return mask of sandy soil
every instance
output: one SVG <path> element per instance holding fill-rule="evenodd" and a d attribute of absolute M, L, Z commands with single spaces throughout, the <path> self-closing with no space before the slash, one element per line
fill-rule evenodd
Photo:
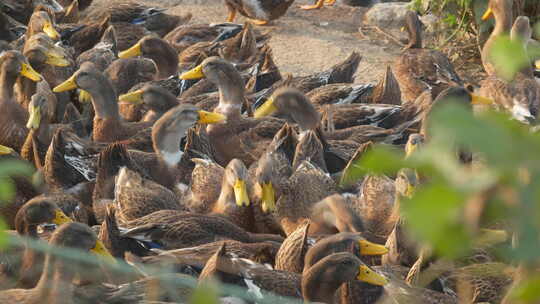
<path fill-rule="evenodd" d="M 283 17 L 277 20 L 270 26 L 264 26 L 265 30 L 269 30 L 273 33 L 270 42 L 276 62 L 282 72 L 303 75 L 320 71 L 342 60 L 354 50 L 364 56 L 356 75 L 356 82 L 362 83 L 369 82 L 376 82 L 384 72 L 387 64 L 391 63 L 399 53 L 400 46 L 390 40 L 385 40 L 379 34 L 369 38 L 359 33 L 358 29 L 362 22 L 362 16 L 366 9 L 358 7 L 352 7 L 337 4 L 331 7 L 325 7 L 320 10 L 305 11 L 297 7 L 303 4 L 311 4 L 313 0 L 297 0 Z M 194 16 L 191 23 L 209 23 L 224 22 L 227 12 L 221 0 L 139 0 L 143 3 L 169 8 L 168 13 L 177 14 L 191 12 Z M 244 18 L 240 15 L 235 22 L 243 22 Z M 106 2 L 103 0 L 95 0 L 94 5 Z"/>

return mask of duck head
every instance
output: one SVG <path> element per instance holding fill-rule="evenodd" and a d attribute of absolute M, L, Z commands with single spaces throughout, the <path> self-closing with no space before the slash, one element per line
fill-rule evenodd
<path fill-rule="evenodd" d="M 226 187 L 229 189 L 233 189 L 234 193 L 235 201 L 237 206 L 246 206 L 246 207 L 250 205 L 247 189 L 247 183 L 248 171 L 244 164 L 241 160 L 237 159 L 232 159 L 229 163 L 225 169 L 223 180 L 222 189 Z"/>
<path fill-rule="evenodd" d="M 152 129 L 152 137 L 154 150 L 168 166 L 173 167 L 177 165 L 183 155 L 180 149 L 180 141 L 186 134 L 188 129 L 198 123 L 203 124 L 211 124 L 224 122 L 226 117 L 218 113 L 209 112 L 201 110 L 190 104 L 183 104 L 175 107 L 163 115 L 154 125 Z"/>
<path fill-rule="evenodd" d="M 6 51 L 0 54 L 0 65 L 3 70 L 14 77 L 21 76 L 25 77 L 33 81 L 38 82 L 43 79 L 39 73 L 34 70 L 24 55 L 17 51 Z"/>
<path fill-rule="evenodd" d="M 41 224 L 54 224 L 58 226 L 72 221 L 56 204 L 52 199 L 46 196 L 40 196 L 32 199 L 22 206 L 17 213 L 15 219 L 15 226 L 19 234 L 26 235 L 36 232 L 37 226 Z"/>
<path fill-rule="evenodd" d="M 302 130 L 314 130 L 318 125 L 321 117 L 310 101 L 301 91 L 293 88 L 282 88 L 277 90 L 271 97 L 254 112 L 254 117 L 259 118 L 274 114 L 286 117 L 290 121 L 298 124 Z"/>

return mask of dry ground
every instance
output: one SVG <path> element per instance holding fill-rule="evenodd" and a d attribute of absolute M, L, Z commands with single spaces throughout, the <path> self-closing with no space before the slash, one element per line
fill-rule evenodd
<path fill-rule="evenodd" d="M 297 0 L 288 11 L 285 16 L 277 20 L 270 26 L 263 27 L 272 32 L 272 38 L 270 42 L 276 62 L 282 72 L 303 75 L 320 71 L 342 60 L 354 50 L 364 56 L 356 75 L 356 82 L 376 82 L 380 76 L 384 73 L 386 65 L 392 62 L 399 53 L 400 45 L 380 35 L 373 35 L 369 38 L 359 33 L 358 29 L 362 22 L 362 16 L 366 9 L 339 5 L 324 8 L 320 10 L 306 11 L 299 9 L 298 5 L 312 3 L 313 0 Z M 169 8 L 167 12 L 173 14 L 179 14 L 190 12 L 194 15 L 191 23 L 215 23 L 224 21 L 227 13 L 222 0 L 139 0 L 142 3 Z M 95 0 L 93 5 L 99 5 L 106 0 Z M 240 16 L 235 22 L 243 22 L 244 18 Z"/>

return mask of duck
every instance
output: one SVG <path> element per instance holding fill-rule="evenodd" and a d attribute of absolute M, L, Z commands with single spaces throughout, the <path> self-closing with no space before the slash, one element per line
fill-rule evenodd
<path fill-rule="evenodd" d="M 39 190 L 28 178 L 21 176 L 12 176 L 10 178 L 14 186 L 14 195 L 8 202 L 0 208 L 0 214 L 4 220 L 8 229 L 15 229 L 15 218 L 18 211 L 26 202 L 39 194 Z M 25 163 L 25 160 L 20 157 L 20 155 L 8 146 L 0 145 L 0 161 L 15 161 Z M 31 168 L 31 164 L 26 164 Z"/>
<path fill-rule="evenodd" d="M 214 203 L 211 209 L 211 214 L 219 214 L 228 218 L 237 225 L 247 231 L 254 231 L 254 217 L 248 194 L 248 170 L 241 160 L 237 159 L 233 159 L 224 169 L 219 198 Z"/>
<path fill-rule="evenodd" d="M 119 102 L 135 105 L 140 105 L 147 110 L 143 117 L 139 121 L 155 122 L 169 110 L 179 105 L 178 99 L 169 91 L 162 87 L 151 83 L 147 83 L 141 88 L 119 96 Z"/>
<path fill-rule="evenodd" d="M 226 0 L 225 5 L 228 10 L 227 22 L 234 22 L 237 13 L 249 18 L 251 22 L 257 25 L 264 25 L 283 16 L 295 0 L 272 0 L 271 2 L 258 0 L 242 0 L 238 1 L 232 0 Z"/>
<path fill-rule="evenodd" d="M 182 15 L 172 15 L 165 13 L 166 9 L 164 8 L 147 6 L 134 1 L 120 1 L 101 6 L 94 6 L 87 12 L 84 21 L 100 20 L 109 15 L 111 22 L 117 24 L 121 23 L 132 24 L 142 26 L 151 32 L 153 32 L 162 37 L 174 29 L 186 23 L 191 19 L 192 15 L 189 13 Z"/>
<path fill-rule="evenodd" d="M 176 210 L 160 210 L 130 221 L 119 224 L 122 236 L 136 239 L 142 242 L 156 244 L 163 250 L 184 248 L 196 246 L 218 240 L 234 240 L 246 243 L 256 243 L 264 241 L 273 241 L 282 239 L 273 235 L 257 234 L 247 232 L 233 223 L 225 217 L 217 215 L 208 215 L 198 214 Z"/>
<path fill-rule="evenodd" d="M 48 84 L 53 86 L 63 81 L 63 75 L 73 72 L 70 68 L 66 69 L 61 69 L 72 65 L 72 61 L 66 56 L 62 50 L 54 46 L 53 41 L 43 34 L 37 34 L 28 39 L 23 50 L 23 54 L 34 69 L 43 76 Z M 19 78 L 17 82 L 18 100 L 26 110 L 31 98 L 36 92 L 37 83 L 27 78 Z M 56 108 L 52 108 L 54 111 L 51 118 L 53 122 L 59 122 L 59 117 L 63 117 L 66 101 L 64 96 L 59 96 L 62 106 L 58 105 L 60 114 L 56 112 Z M 56 103 L 57 96 L 54 97 Z"/>
<path fill-rule="evenodd" d="M 11 147 L 19 152 L 28 134 L 28 131 L 25 126 L 28 116 L 27 112 L 24 109 L 14 98 L 14 86 L 19 76 L 25 77 L 36 82 L 43 80 L 42 76 L 33 69 L 25 57 L 19 51 L 5 51 L 0 56 L 0 110 L 4 113 L 5 117 L 0 124 L 1 135 L 0 140 L 0 144 Z"/>
<path fill-rule="evenodd" d="M 540 58 L 538 55 L 534 55 L 534 49 L 539 47 L 540 43 L 536 40 L 532 39 L 532 31 L 529 18 L 525 16 L 518 16 L 514 22 L 511 30 L 510 35 L 511 40 L 523 43 L 524 50 L 529 57 L 530 65 L 525 67 L 521 72 L 531 77 L 534 76 L 535 62 Z"/>
<path fill-rule="evenodd" d="M 528 124 L 533 123 L 536 119 L 540 106 L 537 100 L 540 95 L 540 86 L 534 77 L 532 66 L 525 63 L 524 67 L 512 76 L 500 73 L 492 73 L 480 82 L 480 89 L 478 94 L 493 101 L 492 105 L 495 109 L 505 111 L 510 114 L 513 118 L 523 123 Z M 516 41 L 523 47 L 524 53 L 526 53 L 531 31 L 528 18 L 519 16 L 512 27 L 511 38 Z M 486 62 L 492 69 L 496 70 L 496 62 Z M 494 8 L 494 12 L 498 10 L 498 8 Z"/>
<path fill-rule="evenodd" d="M 54 198 L 41 196 L 32 199 L 25 203 L 18 211 L 15 217 L 16 229 L 18 235 L 27 237 L 36 240 L 40 238 L 38 232 L 38 227 L 49 224 L 59 226 L 73 221 L 57 206 Z M 2 281 L 13 280 L 18 288 L 30 288 L 34 287 L 40 277 L 43 265 L 43 254 L 40 252 L 27 247 L 20 248 L 16 246 L 15 247 L 3 253 L 2 257 L 6 266 L 3 268 Z M 19 257 L 13 261 L 11 255 Z"/>
<path fill-rule="evenodd" d="M 485 70 L 488 76 L 501 76 L 500 67 L 490 58 L 494 43 L 499 36 L 510 33 L 513 21 L 512 11 L 513 7 L 513 0 L 489 0 L 488 8 L 482 16 L 482 20 L 485 21 L 493 17 L 495 18 L 495 26 L 490 36 L 483 46 L 481 53 L 482 62 Z"/>
<path fill-rule="evenodd" d="M 35 303 L 41 301 L 45 301 L 49 303 L 62 303 L 74 301 L 74 287 L 71 282 L 77 273 L 77 272 L 67 270 L 72 268 L 67 266 L 64 259 L 50 253 L 46 255 L 42 274 L 36 286 L 31 289 L 12 289 L 0 291 L 0 301 L 7 303 Z M 109 256 L 107 252 L 92 230 L 86 225 L 79 223 L 68 223 L 61 226 L 54 232 L 49 241 L 52 246 L 67 247 L 83 252 L 87 252 L 91 251 L 103 256 Z"/>
<path fill-rule="evenodd" d="M 6 14 L 17 21 L 22 24 L 28 24 L 30 18 L 36 7 L 41 6 L 52 11 L 56 13 L 62 12 L 64 8 L 55 0 L 41 0 L 37 1 L 29 0 L 20 1 L 12 0 L 7 0 L 2 3 L 1 10 Z"/>
<path fill-rule="evenodd" d="M 47 82 L 43 81 L 37 85 L 37 92 L 33 95 L 29 104 L 28 105 L 28 121 L 26 126 L 29 130 L 29 134 L 21 150 L 21 156 L 32 164 L 37 168 L 42 168 L 44 163 L 46 153 L 53 136 L 55 129 L 63 125 L 53 125 L 49 123 L 53 120 L 56 103 L 56 99 L 49 87 Z"/>
<path fill-rule="evenodd" d="M 117 97 L 114 89 L 109 79 L 90 62 L 84 62 L 79 69 L 68 79 L 54 88 L 52 91 L 58 93 L 78 88 L 87 91 L 92 97 L 92 102 L 95 112 L 92 139 L 97 142 L 110 142 L 127 139 L 133 136 L 143 128 L 150 127 L 150 124 L 145 122 L 139 123 L 122 123 L 118 110 Z"/>
<path fill-rule="evenodd" d="M 219 104 L 213 111 L 225 115 L 227 123 L 208 127 L 207 131 L 211 144 L 215 150 L 215 157 L 218 164 L 225 167 L 232 159 L 237 158 L 243 161 L 248 168 L 264 151 L 264 142 L 269 142 L 273 136 L 282 126 L 282 120 L 270 118 L 264 119 L 255 119 L 241 116 L 241 108 L 245 101 L 245 91 L 243 81 L 240 74 L 231 63 L 218 57 L 209 57 L 198 66 L 191 70 L 180 75 L 183 80 L 207 78 L 218 86 L 220 97 Z"/>
<path fill-rule="evenodd" d="M 155 62 L 157 69 L 157 79 L 164 79 L 169 77 L 178 73 L 178 64 L 179 64 L 177 52 L 168 42 L 160 38 L 151 36 L 145 36 L 134 45 L 128 49 L 119 53 L 119 58 L 128 58 L 138 56 L 142 56 L 151 59 Z"/>
<path fill-rule="evenodd" d="M 211 42 L 209 41 L 218 42 L 233 37 L 242 30 L 243 26 L 244 25 L 232 23 L 220 23 L 216 24 L 197 24 L 180 26 L 176 28 L 163 37 L 170 45 L 174 47 L 179 54 L 183 52 L 186 48 L 199 42 Z"/>
<path fill-rule="evenodd" d="M 219 248 L 227 248 L 221 255 L 231 258 L 235 257 L 247 259 L 257 263 L 273 265 L 278 251 L 281 244 L 274 242 L 267 242 L 245 243 L 233 240 L 224 240 L 220 241 L 212 242 L 197 246 L 170 250 L 157 250 L 157 255 L 150 255 L 140 258 L 136 263 L 149 266 L 154 265 L 163 265 L 169 263 L 176 265 L 183 266 L 187 265 L 200 269 L 204 267 Z"/>
<path fill-rule="evenodd" d="M 55 28 L 52 18 L 46 11 L 40 10 L 36 10 L 31 16 L 28 24 L 28 28 L 25 35 L 26 39 L 28 39 L 34 35 L 38 33 L 44 33 L 50 38 L 55 41 L 60 39 L 60 35 Z"/>
<path fill-rule="evenodd" d="M 459 76 L 455 71 L 453 66 L 447 57 L 441 52 L 434 50 L 422 48 L 422 41 L 421 24 L 417 14 L 412 11 L 406 13 L 405 24 L 409 37 L 409 43 L 404 47 L 404 51 L 396 60 L 393 65 L 395 75 L 402 93 L 402 99 L 406 102 L 410 102 L 416 99 L 420 94 L 426 90 L 430 90 L 434 99 L 442 90 L 452 86 L 462 86 L 463 82 Z"/>
<path fill-rule="evenodd" d="M 265 266 L 246 259 L 236 258 L 227 258 L 223 256 L 218 265 L 217 270 L 222 273 L 235 275 L 241 278 L 251 293 L 258 299 L 265 299 L 270 292 L 279 297 L 301 298 L 306 301 L 328 303 L 337 303 L 334 299 L 334 294 L 343 283 L 354 281 L 360 281 L 377 286 L 383 286 L 387 283 L 387 279 L 373 270 L 365 264 L 354 254 L 347 252 L 320 254 L 320 258 L 314 259 L 313 263 L 300 274 L 286 271 L 269 269 Z M 322 250 L 317 243 L 307 251 L 309 256 L 311 252 Z"/>

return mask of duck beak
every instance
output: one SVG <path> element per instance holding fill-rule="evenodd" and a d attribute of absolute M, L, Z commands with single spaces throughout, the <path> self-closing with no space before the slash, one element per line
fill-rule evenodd
<path fill-rule="evenodd" d="M 203 70 L 202 65 L 198 65 L 198 66 L 184 73 L 179 76 L 181 80 L 192 80 L 204 78 L 205 76 L 203 72 Z"/>
<path fill-rule="evenodd" d="M 68 79 L 54 88 L 53 91 L 53 92 L 58 93 L 70 90 L 73 90 L 77 88 L 77 85 L 75 79 L 75 74 Z"/>
<path fill-rule="evenodd" d="M 52 222 L 58 226 L 62 225 L 63 224 L 72 222 L 72 220 L 60 210 L 56 210 L 55 213 L 55 217 Z"/>
<path fill-rule="evenodd" d="M 535 63 L 535 65 L 536 69 L 540 69 L 540 60 L 536 60 Z"/>
<path fill-rule="evenodd" d="M 273 186 L 271 182 L 267 182 L 269 183 L 263 183 L 261 187 L 262 189 L 262 206 L 261 204 L 262 209 L 265 213 L 274 211 L 276 209 L 275 202 L 275 192 Z"/>
<path fill-rule="evenodd" d="M 20 76 L 21 75 L 30 79 L 33 81 L 38 82 L 42 80 L 42 76 L 37 72 L 27 63 L 22 63 L 22 67 L 20 72 Z"/>
<path fill-rule="evenodd" d="M 370 242 L 366 240 L 363 239 L 358 241 L 358 242 L 360 246 L 360 254 L 363 255 L 382 255 L 387 254 L 389 250 L 385 246 Z"/>
<path fill-rule="evenodd" d="M 379 274 L 374 271 L 365 265 L 361 265 L 359 268 L 359 273 L 356 279 L 373 285 L 382 286 L 387 285 L 388 281 L 386 278 Z"/>
<path fill-rule="evenodd" d="M 481 19 L 484 21 L 488 20 L 489 19 L 493 16 L 493 12 L 491 8 L 488 8 L 483 15 Z"/>
<path fill-rule="evenodd" d="M 60 38 L 60 34 L 58 33 L 50 21 L 46 21 L 44 26 L 43 27 L 43 32 L 49 37 L 54 40 L 58 40 Z"/>
<path fill-rule="evenodd" d="M 119 102 L 128 103 L 138 104 L 142 103 L 143 98 L 143 90 L 137 90 L 132 92 L 124 94 L 119 97 Z"/>
<path fill-rule="evenodd" d="M 270 98 L 258 108 L 256 110 L 254 113 L 254 118 L 261 118 L 265 116 L 271 115 L 277 111 L 277 107 L 274 104 L 274 102 L 273 98 Z"/>
<path fill-rule="evenodd" d="M 408 198 L 412 198 L 412 197 L 414 194 L 415 190 L 415 186 L 409 183 L 407 186 L 406 193 L 405 191 L 405 196 Z"/>
<path fill-rule="evenodd" d="M 79 95 L 78 99 L 80 103 L 90 103 L 92 101 L 92 97 L 91 97 L 90 93 L 84 90 L 79 90 Z"/>
<path fill-rule="evenodd" d="M 199 118 L 198 123 L 205 124 L 212 124 L 219 123 L 225 121 L 226 117 L 224 115 L 217 113 L 200 110 L 198 112 L 199 114 Z"/>
<path fill-rule="evenodd" d="M 38 128 L 41 120 L 41 114 L 40 107 L 38 106 L 29 105 L 29 113 L 30 115 L 27 123 L 26 126 L 28 129 L 34 129 L 34 130 Z"/>
<path fill-rule="evenodd" d="M 119 58 L 127 58 L 134 57 L 142 55 L 141 47 L 141 43 L 137 43 L 128 49 L 119 53 Z"/>
<path fill-rule="evenodd" d="M 481 229 L 480 234 L 477 240 L 476 241 L 479 245 L 483 247 L 496 245 L 497 244 L 503 243 L 507 241 L 509 237 L 508 233 L 504 230 L 485 229 Z"/>
<path fill-rule="evenodd" d="M 417 144 L 407 143 L 405 147 L 405 158 L 407 158 L 411 156 L 417 149 Z"/>
<path fill-rule="evenodd" d="M 97 240 L 95 246 L 90 251 L 96 254 L 97 255 L 101 256 L 110 261 L 113 262 L 115 261 L 114 257 L 111 255 L 104 245 L 100 240 Z"/>
<path fill-rule="evenodd" d="M 52 66 L 65 67 L 70 65 L 70 62 L 67 60 L 62 56 L 60 56 L 51 52 L 50 52 L 46 54 L 47 58 L 45 62 L 45 63 L 50 65 Z"/>
<path fill-rule="evenodd" d="M 481 104 L 488 105 L 493 103 L 493 100 L 489 98 L 488 98 L 473 94 L 471 94 L 472 101 L 470 102 L 474 105 L 479 105 Z"/>
<path fill-rule="evenodd" d="M 236 201 L 236 204 L 241 207 L 245 205 L 246 207 L 250 205 L 250 201 L 249 200 L 245 181 L 241 179 L 237 179 L 233 187 Z"/>
<path fill-rule="evenodd" d="M 6 146 L 0 145 L 0 155 L 4 155 L 11 154 L 14 150 Z"/>

